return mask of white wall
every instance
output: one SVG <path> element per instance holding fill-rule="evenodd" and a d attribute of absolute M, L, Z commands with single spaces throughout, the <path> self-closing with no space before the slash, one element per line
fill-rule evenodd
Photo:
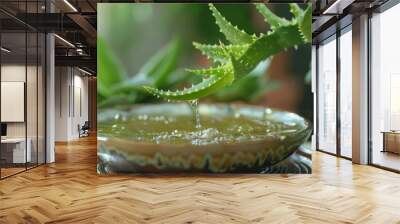
<path fill-rule="evenodd" d="M 69 99 L 68 90 L 70 82 L 70 78 L 68 75 L 68 67 L 56 67 L 55 70 L 55 141 L 68 141 L 69 124 L 68 126 L 69 109 L 69 105 L 68 103 Z"/>
<path fill-rule="evenodd" d="M 55 123 L 56 127 L 55 138 L 56 141 L 68 141 L 76 139 L 79 137 L 78 128 L 78 124 L 83 125 L 88 119 L 88 78 L 81 72 L 78 69 L 70 67 L 56 67 L 56 76 L 55 107 Z"/>
<path fill-rule="evenodd" d="M 79 73 L 79 75 L 74 74 L 74 93 L 75 95 L 73 96 L 74 100 L 73 116 L 72 123 L 72 135 L 74 136 L 78 136 L 78 131 L 77 126 L 78 124 L 83 125 L 85 121 L 88 121 L 88 77 L 86 76 L 82 76 L 81 77 L 82 73 Z M 77 71 L 76 69 L 75 72 Z"/>
<path fill-rule="evenodd" d="M 24 102 L 25 103 L 25 82 L 7 82 L 1 81 L 1 108 L 5 108 L 1 110 L 1 122 L 25 122 L 24 114 L 25 108 Z M 36 108 L 36 105 L 33 106 Z"/>

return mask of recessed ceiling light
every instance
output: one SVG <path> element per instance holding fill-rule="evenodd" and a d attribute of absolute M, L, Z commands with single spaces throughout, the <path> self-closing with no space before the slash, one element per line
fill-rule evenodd
<path fill-rule="evenodd" d="M 74 46 L 73 44 L 62 37 L 56 34 L 53 35 L 63 42 L 73 48 L 75 48 L 75 44 Z"/>
<path fill-rule="evenodd" d="M 355 1 L 353 0 L 337 0 L 333 2 L 328 8 L 324 10 L 322 14 L 326 15 L 327 14 L 342 14 L 344 9 L 350 5 Z"/>
<path fill-rule="evenodd" d="M 90 76 L 91 76 L 93 75 L 89 72 L 85 70 L 78 67 L 78 71 L 79 70 L 84 73 Z"/>
<path fill-rule="evenodd" d="M 78 10 L 67 0 L 63 0 L 65 4 L 67 4 L 74 12 L 78 12 Z"/>
<path fill-rule="evenodd" d="M 8 53 L 9 53 L 11 52 L 12 51 L 4 47 L 1 47 L 1 51 Z"/>

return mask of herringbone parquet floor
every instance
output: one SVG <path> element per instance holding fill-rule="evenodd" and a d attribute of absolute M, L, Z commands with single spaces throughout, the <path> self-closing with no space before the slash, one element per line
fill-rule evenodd
<path fill-rule="evenodd" d="M 320 153 L 313 153 L 313 175 L 213 175 L 145 176 L 100 176 L 96 174 L 96 139 L 92 137 L 80 141 L 57 145 L 57 163 L 43 166 L 4 180 L 0 181 L 0 223 L 124 223 L 211 223 L 215 224 L 232 223 L 364 223 L 378 224 L 400 223 L 400 175 L 371 167 L 354 165 L 348 161 Z"/>

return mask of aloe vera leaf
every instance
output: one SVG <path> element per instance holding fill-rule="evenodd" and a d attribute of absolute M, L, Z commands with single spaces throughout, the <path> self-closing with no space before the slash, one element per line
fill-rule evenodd
<path fill-rule="evenodd" d="M 194 85 L 190 88 L 182 90 L 174 91 L 167 91 L 159 90 L 153 87 L 147 86 L 143 86 L 147 91 L 156 96 L 159 97 L 170 100 L 191 100 L 200 98 L 211 94 L 216 92 L 221 88 L 232 83 L 233 79 L 233 73 L 222 76 L 212 76 L 204 80 L 198 84 Z"/>
<path fill-rule="evenodd" d="M 290 21 L 289 21 L 284 18 L 282 18 L 273 13 L 265 4 L 261 3 L 255 3 L 255 5 L 257 9 L 263 16 L 266 23 L 270 24 L 271 28 L 274 29 L 281 26 L 285 26 L 290 24 Z"/>
<path fill-rule="evenodd" d="M 220 12 L 217 10 L 213 4 L 209 4 L 209 7 L 216 21 L 216 24 L 219 26 L 220 30 L 225 36 L 228 41 L 234 44 L 238 44 L 249 43 L 253 42 L 253 37 L 245 32 L 241 30 L 237 27 L 232 25 L 226 18 L 222 16 Z"/>
<path fill-rule="evenodd" d="M 223 46 L 219 45 L 214 45 L 202 44 L 194 42 L 193 44 L 195 48 L 201 51 L 203 55 L 205 55 L 209 58 L 216 62 L 225 62 L 229 59 L 230 55 L 225 52 L 227 51 L 231 53 L 236 57 L 239 57 L 247 50 L 250 45 L 251 44 L 230 45 Z"/>
<path fill-rule="evenodd" d="M 277 27 L 272 31 L 267 34 L 263 34 L 259 37 L 251 37 L 251 41 L 244 43 L 251 43 L 244 52 L 240 52 L 230 49 L 229 46 L 219 45 L 197 45 L 198 48 L 202 48 L 203 53 L 218 59 L 229 57 L 227 61 L 230 64 L 225 64 L 226 72 L 224 69 L 218 70 L 212 70 L 216 68 L 201 70 L 188 70 L 193 73 L 207 75 L 211 77 L 188 89 L 180 90 L 172 92 L 159 90 L 153 87 L 145 87 L 146 90 L 156 96 L 171 100 L 190 100 L 199 98 L 214 93 L 220 88 L 230 85 L 234 79 L 238 79 L 252 71 L 260 62 L 285 49 L 304 43 L 305 38 L 301 31 L 299 23 L 299 19 L 301 20 L 304 15 L 304 11 L 297 5 L 292 5 L 291 10 L 295 17 L 288 25 Z M 229 41 L 243 44 L 243 40 L 239 40 L 238 36 L 240 36 L 241 32 L 237 33 L 238 29 L 232 26 L 215 8 L 211 3 L 210 10 L 212 11 L 218 25 L 225 36 L 233 32 L 236 36 L 234 41 L 228 39 Z"/>
<path fill-rule="evenodd" d="M 202 44 L 195 42 L 193 42 L 193 46 L 197 49 L 200 50 L 203 55 L 207 56 L 208 59 L 212 59 L 215 63 L 216 62 L 226 61 L 226 57 L 225 52 L 221 47 L 222 46 L 216 45 Z"/>
<path fill-rule="evenodd" d="M 289 48 L 304 43 L 303 38 L 299 31 L 297 23 L 292 25 L 280 27 L 266 35 L 256 40 L 240 58 L 236 60 L 232 55 L 231 58 L 234 69 L 235 79 L 237 79 L 249 73 L 257 66 L 259 62 L 266 59 L 275 54 L 280 52 L 281 50 Z"/>
<path fill-rule="evenodd" d="M 289 5 L 290 9 L 290 11 L 294 16 L 296 20 L 298 18 L 304 14 L 304 11 L 297 5 L 299 4 L 294 3 L 290 3 Z"/>
<path fill-rule="evenodd" d="M 311 3 L 310 5 L 309 3 L 307 8 L 301 16 L 300 16 L 298 20 L 299 28 L 303 36 L 305 42 L 311 42 L 312 38 L 311 26 L 312 14 L 312 10 Z"/>
<path fill-rule="evenodd" d="M 217 93 L 211 97 L 218 101 L 224 101 L 222 102 L 242 100 L 249 102 L 255 101 L 261 97 L 267 92 L 277 89 L 279 86 L 279 81 L 271 80 L 267 80 L 263 78 L 254 76 L 246 76 L 231 85 L 226 87 L 220 91 L 216 92 Z"/>
<path fill-rule="evenodd" d="M 259 63 L 256 68 L 252 71 L 246 76 L 241 79 L 236 81 L 229 86 L 227 86 L 220 91 L 217 92 L 210 97 L 218 101 L 235 101 L 237 100 L 252 101 L 270 89 L 265 87 L 270 87 L 270 82 L 266 82 L 266 71 L 269 65 L 269 60 L 266 60 Z"/>
<path fill-rule="evenodd" d="M 108 96 L 112 94 L 109 89 L 110 86 L 123 82 L 126 78 L 124 71 L 120 68 L 122 68 L 119 64 L 114 54 L 110 51 L 105 42 L 103 38 L 99 37 L 98 38 L 97 42 L 98 46 L 98 51 L 97 58 L 99 67 L 98 72 L 98 88 L 99 94 L 104 96 Z"/>
<path fill-rule="evenodd" d="M 224 66 L 212 67 L 204 69 L 186 69 L 186 71 L 196 75 L 209 76 L 217 76 L 219 77 L 224 76 L 226 75 L 226 71 L 230 69 L 226 67 L 229 65 L 222 65 Z"/>

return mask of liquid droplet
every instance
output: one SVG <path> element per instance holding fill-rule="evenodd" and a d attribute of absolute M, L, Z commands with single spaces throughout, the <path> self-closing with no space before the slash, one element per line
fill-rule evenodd
<path fill-rule="evenodd" d="M 198 104 L 198 100 L 191 100 L 193 101 L 188 101 L 188 103 L 192 111 L 193 116 L 194 120 L 195 127 L 198 129 L 202 128 L 201 127 L 200 117 Z"/>

